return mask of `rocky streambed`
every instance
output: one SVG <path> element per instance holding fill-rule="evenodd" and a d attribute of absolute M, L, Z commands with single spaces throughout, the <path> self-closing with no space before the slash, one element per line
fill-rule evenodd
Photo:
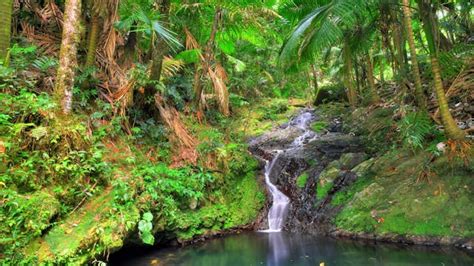
<path fill-rule="evenodd" d="M 473 210 L 462 209 L 469 206 L 474 207 L 472 199 L 467 199 L 466 195 L 473 191 L 472 169 L 463 169 L 448 173 L 445 159 L 441 158 L 431 163 L 430 169 L 438 172 L 437 177 L 427 182 L 419 182 L 419 177 L 424 171 L 423 165 L 428 155 L 424 154 L 411 154 L 400 151 L 394 151 L 373 159 L 367 154 L 360 136 L 343 133 L 343 121 L 336 117 L 322 122 L 322 116 L 317 111 L 310 109 L 303 109 L 292 120 L 250 141 L 250 152 L 261 161 L 262 167 L 276 155 L 275 151 L 280 151 L 269 176 L 272 183 L 290 199 L 290 203 L 283 229 L 289 232 L 330 235 L 336 237 L 340 237 L 412 244 L 439 245 L 455 245 L 472 251 L 474 235 Z M 311 114 L 310 122 L 312 126 L 305 128 L 298 127 L 298 119 L 307 112 Z M 265 217 L 255 225 L 259 229 L 267 229 L 267 222 Z M 295 146 L 296 138 L 300 143 Z M 266 210 L 272 205 L 270 201 Z"/>

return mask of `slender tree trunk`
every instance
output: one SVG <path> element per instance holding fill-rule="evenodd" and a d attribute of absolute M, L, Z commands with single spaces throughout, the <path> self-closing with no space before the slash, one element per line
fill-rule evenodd
<path fill-rule="evenodd" d="M 216 97 L 218 102 L 219 107 L 219 111 L 225 116 L 230 116 L 229 101 L 229 95 L 227 87 L 225 83 L 225 78 L 222 76 L 225 75 L 225 71 L 221 65 L 215 63 L 216 58 L 214 52 L 216 35 L 220 24 L 222 20 L 222 8 L 217 5 L 216 9 L 209 39 L 204 50 L 204 56 L 202 70 L 202 75 L 207 76 L 211 79 Z M 202 111 L 202 87 L 200 84 L 196 84 L 197 91 L 196 99 L 198 102 L 199 110 Z"/>
<path fill-rule="evenodd" d="M 152 63 L 150 79 L 156 81 L 160 81 L 162 72 L 162 68 L 164 56 L 169 52 L 168 46 L 165 41 L 161 38 L 159 38 L 156 47 L 154 47 L 152 54 Z M 170 0 L 162 0 L 161 2 L 160 11 L 163 16 L 164 14 L 163 22 L 168 22 L 168 18 L 170 10 L 170 6 L 171 4 Z"/>
<path fill-rule="evenodd" d="M 72 106 L 73 91 L 75 74 L 75 69 L 77 66 L 77 44 L 79 43 L 80 35 L 80 30 L 81 0 L 66 0 L 65 5 L 63 24 L 62 40 L 61 45 L 59 63 L 54 90 L 55 98 L 61 108 L 61 112 L 64 114 L 70 113 Z"/>
<path fill-rule="evenodd" d="M 406 67 L 404 59 L 404 53 L 403 48 L 405 44 L 405 39 L 404 41 L 401 25 L 397 23 L 395 23 L 393 27 L 393 39 L 395 51 L 395 59 L 397 67 L 397 72 L 400 79 L 401 85 L 402 86 L 406 85 L 405 84 L 406 78 L 405 79 L 406 71 Z"/>
<path fill-rule="evenodd" d="M 98 39 L 100 31 L 100 19 L 98 16 L 94 15 L 93 16 L 91 20 L 91 24 L 88 41 L 88 49 L 87 53 L 85 66 L 86 68 L 91 67 L 95 65 L 96 54 Z"/>
<path fill-rule="evenodd" d="M 426 100 L 423 91 L 420 72 L 418 63 L 414 37 L 412 26 L 410 7 L 409 0 L 403 0 L 403 6 L 404 22 L 406 29 L 406 33 L 409 46 L 410 55 L 412 64 L 412 73 L 414 78 L 415 86 L 415 92 L 417 103 L 420 108 L 425 109 L 426 107 Z"/>
<path fill-rule="evenodd" d="M 194 90 L 196 94 L 195 100 L 199 111 L 203 111 L 203 107 L 204 102 L 203 97 L 203 87 L 201 81 L 201 77 L 208 75 L 209 69 L 211 65 L 211 62 L 213 58 L 213 52 L 215 43 L 215 39 L 218 29 L 219 24 L 221 17 L 221 8 L 217 6 L 215 13 L 213 23 L 211 30 L 210 36 L 204 48 L 204 59 L 202 63 L 202 69 L 198 72 L 199 76 L 195 75 L 194 82 L 195 82 L 194 86 Z"/>
<path fill-rule="evenodd" d="M 449 110 L 448 100 L 445 94 L 441 77 L 441 71 L 438 60 L 438 49 L 436 44 L 434 24 L 432 16 L 434 16 L 431 11 L 431 2 L 426 0 L 417 0 L 420 13 L 423 21 L 423 25 L 430 52 L 431 65 L 433 74 L 435 91 L 439 107 L 441 119 L 444 127 L 446 136 L 451 139 L 459 140 L 464 139 L 465 135 L 463 131 L 458 127 L 456 122 L 452 116 Z"/>
<path fill-rule="evenodd" d="M 348 90 L 348 97 L 349 103 L 353 109 L 354 108 L 355 108 L 357 104 L 357 95 L 356 91 L 354 87 L 354 82 L 352 73 L 353 63 L 352 65 L 351 50 L 347 40 L 346 39 L 344 43 L 343 54 L 345 71 L 344 76 L 344 81 L 345 85 Z"/>
<path fill-rule="evenodd" d="M 311 64 L 311 70 L 313 79 L 314 93 L 314 102 L 317 102 L 319 95 L 320 90 L 318 82 L 318 75 L 315 64 Z"/>
<path fill-rule="evenodd" d="M 369 89 L 370 93 L 371 103 L 378 103 L 380 100 L 380 98 L 378 94 L 376 89 L 375 82 L 373 66 L 372 59 L 370 55 L 370 53 L 368 53 L 366 58 L 367 64 L 367 81 L 368 79 Z"/>
<path fill-rule="evenodd" d="M 355 81 L 357 92 L 361 93 L 361 86 L 360 82 L 361 76 L 359 72 L 359 63 L 357 59 L 357 57 L 355 57 L 355 64 L 350 64 L 353 65 L 354 70 L 355 74 Z"/>
<path fill-rule="evenodd" d="M 11 30 L 11 25 L 13 5 L 13 0 L 1 0 L 0 3 L 0 61 L 2 61 L 6 58 L 7 52 L 10 46 Z"/>

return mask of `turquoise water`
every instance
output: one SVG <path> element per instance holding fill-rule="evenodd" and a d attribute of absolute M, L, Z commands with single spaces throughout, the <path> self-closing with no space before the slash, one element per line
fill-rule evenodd
<path fill-rule="evenodd" d="M 408 246 L 401 246 L 382 244 L 375 245 L 363 244 L 358 242 L 286 233 L 260 233 L 256 232 L 228 236 L 181 248 L 159 248 L 155 251 L 150 251 L 143 254 L 135 254 L 131 252 L 123 252 L 112 258 L 110 265 L 186 265 L 201 266 L 228 265 L 232 266 L 253 265 L 266 265 L 270 266 L 289 265 L 319 265 L 324 262 L 325 266 L 340 265 L 452 265 L 474 265 L 474 257 L 469 255 L 465 252 L 452 248 L 448 249 Z"/>

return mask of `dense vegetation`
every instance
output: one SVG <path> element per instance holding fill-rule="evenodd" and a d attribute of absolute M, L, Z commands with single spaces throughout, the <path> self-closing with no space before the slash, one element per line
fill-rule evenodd
<path fill-rule="evenodd" d="M 100 0 L 40 0 L 24 1 L 2 0 L 0 6 L 0 195 L 0 259 L 12 264 L 45 261 L 56 263 L 99 261 L 123 245 L 124 240 L 149 244 L 176 239 L 181 243 L 196 236 L 248 225 L 254 221 L 265 202 L 264 188 L 257 181 L 258 162 L 247 151 L 247 138 L 269 131 L 277 122 L 284 122 L 297 107 L 314 106 L 350 120 L 354 126 L 350 131 L 363 137 L 370 155 L 378 156 L 401 149 L 415 159 L 423 153 L 427 170 L 431 162 L 441 169 L 437 157 L 446 164 L 458 160 L 457 171 L 471 176 L 474 87 L 473 11 L 471 1 L 417 0 L 267 0 Z M 360 206 L 343 210 L 336 223 L 357 230 L 372 226 L 372 221 L 350 219 Z M 426 230 L 421 228 L 386 224 L 400 230 Z M 326 123 L 320 122 L 312 126 L 315 132 L 324 131 Z M 304 174 L 297 179 L 299 188 L 305 186 L 308 176 Z M 318 198 L 324 197 L 331 187 L 317 191 Z M 420 186 L 430 181 L 430 174 L 423 174 Z M 458 178 L 454 181 L 471 187 L 472 183 Z M 365 185 L 362 180 L 353 187 L 360 190 Z M 349 199 L 336 195 L 340 204 Z"/>

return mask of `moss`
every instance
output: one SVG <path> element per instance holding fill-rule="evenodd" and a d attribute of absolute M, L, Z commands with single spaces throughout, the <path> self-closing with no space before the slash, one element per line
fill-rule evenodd
<path fill-rule="evenodd" d="M 319 133 L 325 130 L 326 129 L 328 125 L 326 121 L 317 121 L 311 124 L 311 128 L 314 132 Z"/>
<path fill-rule="evenodd" d="M 41 235 L 50 225 L 51 220 L 59 213 L 60 207 L 59 201 L 46 190 L 36 192 L 31 194 L 23 195 L 18 194 L 14 191 L 6 189 L 1 192 L 3 203 L 0 209 L 0 217 L 3 226 L 0 229 L 0 245 L 5 246 L 14 246 L 21 247 L 32 239 Z"/>
<path fill-rule="evenodd" d="M 317 186 L 316 197 L 319 200 L 321 200 L 325 198 L 328 194 L 328 193 L 332 187 L 333 186 L 333 182 L 328 182 L 326 183 L 321 186 L 322 185 Z"/>
<path fill-rule="evenodd" d="M 297 177 L 296 181 L 296 185 L 300 188 L 304 188 L 305 187 L 308 180 L 309 175 L 308 174 L 307 172 L 306 172 L 301 175 Z"/>
<path fill-rule="evenodd" d="M 28 257 L 36 257 L 40 263 L 68 263 L 66 264 L 76 263 L 80 264 L 86 262 L 95 256 L 100 256 L 104 251 L 118 248 L 123 245 L 123 238 L 132 227 L 138 222 L 139 216 L 138 210 L 132 205 L 127 209 L 121 210 L 124 212 L 118 217 L 112 214 L 112 204 L 113 200 L 112 193 L 108 192 L 92 200 L 76 212 L 69 216 L 62 222 L 56 226 L 43 237 L 37 239 L 28 245 L 24 250 L 24 254 Z"/>
<path fill-rule="evenodd" d="M 379 234 L 385 234 L 390 233 L 404 235 L 474 237 L 474 209 L 468 206 L 474 206 L 474 198 L 467 196 L 474 191 L 474 181 L 471 177 L 473 173 L 467 168 L 460 165 L 455 168 L 446 167 L 446 162 L 441 158 L 428 165 L 429 175 L 426 176 L 427 167 L 420 167 L 428 158 L 429 154 L 422 153 L 411 157 L 401 154 L 397 156 L 389 154 L 376 160 L 371 170 L 377 169 L 372 176 L 361 176 L 348 190 L 337 192 L 330 204 L 343 207 L 335 220 L 336 227 L 353 232 L 371 232 Z M 418 178 L 425 175 L 424 179 Z"/>

